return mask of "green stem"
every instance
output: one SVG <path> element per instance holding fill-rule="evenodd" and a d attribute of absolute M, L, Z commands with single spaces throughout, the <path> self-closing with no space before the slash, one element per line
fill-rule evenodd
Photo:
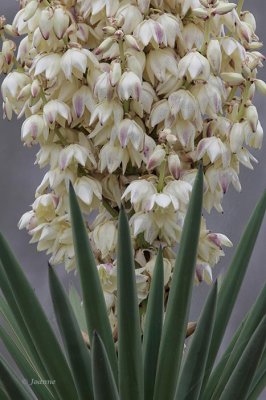
<path fill-rule="evenodd" d="M 163 190 L 164 186 L 165 170 L 166 166 L 166 162 L 165 160 L 161 163 L 159 171 L 159 179 L 157 187 L 158 192 L 161 192 Z"/>
<path fill-rule="evenodd" d="M 244 114 L 245 106 L 247 101 L 249 97 L 249 92 L 251 84 L 252 83 L 248 82 L 247 83 L 243 92 L 242 97 L 241 105 L 240 106 L 238 116 L 238 121 L 239 121 L 243 118 Z"/>
<path fill-rule="evenodd" d="M 60 140 L 60 141 L 64 146 L 68 146 L 68 144 L 66 140 L 63 136 L 59 130 L 56 130 L 54 131 L 57 136 Z"/>
<path fill-rule="evenodd" d="M 239 0 L 237 7 L 238 16 L 239 14 L 240 16 L 243 7 L 244 1 L 245 0 Z"/>
<path fill-rule="evenodd" d="M 121 65 L 122 73 L 125 71 L 126 67 L 126 59 L 124 51 L 123 40 L 124 39 L 120 39 L 118 42 L 119 46 L 120 57 L 121 61 Z M 123 100 L 123 105 L 124 113 L 128 113 L 129 112 L 129 108 L 130 102 L 129 100 L 125 100 L 124 102 Z"/>
<path fill-rule="evenodd" d="M 230 102 L 231 102 L 235 95 L 237 91 L 238 87 L 236 86 L 234 86 L 231 90 L 229 95 L 226 101 L 227 103 Z"/>
<path fill-rule="evenodd" d="M 112 217 L 117 218 L 119 214 L 119 212 L 113 208 L 112 207 L 107 200 L 103 198 L 102 200 L 102 204 L 110 214 Z"/>

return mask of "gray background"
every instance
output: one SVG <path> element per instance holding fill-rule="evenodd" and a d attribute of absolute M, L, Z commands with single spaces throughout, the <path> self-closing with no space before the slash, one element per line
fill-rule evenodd
<path fill-rule="evenodd" d="M 54 322 L 49 295 L 47 280 L 47 257 L 42 253 L 37 253 L 35 245 L 28 245 L 29 237 L 25 231 L 19 231 L 16 224 L 23 212 L 27 211 L 34 198 L 34 193 L 42 178 L 44 171 L 39 170 L 37 166 L 33 165 L 38 147 L 24 148 L 20 140 L 20 128 L 22 121 L 15 121 L 10 122 L 4 121 L 0 117 L 0 228 L 13 248 L 36 292 L 48 314 L 49 319 Z M 241 181 L 243 189 L 240 194 L 231 189 L 225 198 L 223 204 L 225 214 L 221 215 L 214 211 L 208 218 L 208 225 L 214 232 L 221 232 L 229 236 L 236 246 L 248 218 L 265 187 L 266 149 L 266 138 L 261 152 L 252 152 L 260 160 L 254 172 L 241 167 Z M 266 221 L 264 221 L 250 264 L 249 269 L 230 322 L 222 348 L 224 347 L 241 320 L 253 302 L 265 282 L 266 275 L 265 256 Z M 257 22 L 257 32 L 262 41 L 266 41 L 266 28 L 265 24 L 266 8 L 266 2 L 259 0 L 246 0 L 244 8 L 252 11 L 255 15 Z M 206 284 L 202 284 L 194 289 L 193 305 L 190 319 L 196 319 L 199 313 L 209 288 Z M 18 7 L 15 0 L 1 0 L 0 15 L 4 14 L 10 23 Z M 266 131 L 266 98 L 256 94 L 256 102 L 262 124 Z M 234 250 L 226 249 L 226 255 L 215 270 L 217 274 L 225 270 L 232 256 Z M 66 286 L 74 277 L 73 273 L 67 275 L 60 265 L 57 269 Z M 266 64 L 264 70 L 259 71 L 259 77 L 266 80 Z"/>

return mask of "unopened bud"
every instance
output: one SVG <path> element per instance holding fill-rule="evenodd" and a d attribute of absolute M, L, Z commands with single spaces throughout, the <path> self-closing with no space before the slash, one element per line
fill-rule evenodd
<path fill-rule="evenodd" d="M 16 48 L 16 44 L 11 40 L 6 40 L 3 42 L 2 49 L 2 53 L 4 57 L 7 64 L 10 65 L 14 57 L 14 52 Z"/>
<path fill-rule="evenodd" d="M 179 179 L 180 175 L 180 167 L 181 165 L 180 160 L 177 154 L 173 154 L 168 157 L 168 167 L 171 174 L 175 179 Z"/>
<path fill-rule="evenodd" d="M 30 1 L 26 6 L 24 9 L 23 15 L 23 19 L 25 22 L 29 20 L 35 13 L 38 7 L 39 3 L 36 1 Z"/>
<path fill-rule="evenodd" d="M 61 8 L 56 8 L 54 12 L 53 22 L 53 26 L 54 32 L 56 36 L 58 39 L 62 39 L 69 25 L 69 20 L 70 22 L 69 16 L 64 10 L 64 9 L 60 7 Z"/>
<path fill-rule="evenodd" d="M 118 83 L 120 79 L 122 74 L 121 65 L 119 62 L 115 62 L 113 65 L 113 67 L 111 73 L 110 72 L 111 77 L 110 82 L 111 80 L 111 85 L 114 86 Z"/>
<path fill-rule="evenodd" d="M 102 28 L 103 32 L 107 35 L 111 35 L 110 36 L 114 34 L 116 31 L 116 29 L 114 27 L 110 26 L 106 26 Z"/>
<path fill-rule="evenodd" d="M 263 80 L 257 79 L 256 78 L 255 83 L 256 88 L 261 94 L 266 95 L 266 84 Z"/>
<path fill-rule="evenodd" d="M 245 81 L 244 76 L 243 78 L 242 74 L 230 72 L 231 73 L 221 73 L 221 78 L 227 83 L 232 86 L 237 86 L 241 84 Z"/>
<path fill-rule="evenodd" d="M 109 50 L 114 43 L 115 42 L 114 38 L 108 37 L 100 44 L 98 48 L 96 48 L 95 53 L 97 55 L 101 54 Z"/>
<path fill-rule="evenodd" d="M 140 48 L 135 38 L 131 35 L 125 35 L 125 42 L 128 46 L 129 47 L 135 49 L 135 50 L 140 51 Z"/>
<path fill-rule="evenodd" d="M 31 87 L 31 94 L 33 98 L 36 98 L 39 94 L 41 89 L 39 81 L 36 79 L 32 82 Z"/>
<path fill-rule="evenodd" d="M 150 170 L 155 168 L 160 165 L 165 158 L 166 154 L 164 149 L 159 145 L 158 145 L 153 152 L 150 157 L 147 165 L 147 169 Z"/>
<path fill-rule="evenodd" d="M 217 6 L 213 11 L 213 14 L 223 15 L 228 13 L 232 11 L 232 10 L 236 8 L 236 4 L 232 3 L 226 3 L 220 2 Z"/>
<path fill-rule="evenodd" d="M 197 17 L 203 19 L 209 18 L 208 17 L 209 15 L 207 10 L 200 8 L 197 8 L 193 9 L 193 14 Z"/>
<path fill-rule="evenodd" d="M 49 9 L 44 9 L 41 13 L 39 21 L 39 28 L 44 39 L 47 40 L 49 39 L 53 26 L 53 12 L 51 8 L 47 8 Z"/>
<path fill-rule="evenodd" d="M 250 125 L 253 132 L 256 132 L 258 125 L 258 113 L 256 108 L 253 104 L 246 109 L 246 118 L 248 121 Z"/>

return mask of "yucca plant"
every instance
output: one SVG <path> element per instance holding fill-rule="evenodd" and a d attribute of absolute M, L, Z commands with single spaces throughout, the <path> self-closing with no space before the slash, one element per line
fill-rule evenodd
<path fill-rule="evenodd" d="M 125 210 L 121 210 L 119 218 L 118 259 L 118 342 L 115 346 L 96 265 L 88 240 L 86 229 L 74 190 L 70 185 L 70 203 L 74 241 L 82 292 L 89 344 L 85 342 L 70 302 L 53 268 L 49 268 L 50 289 L 56 317 L 63 345 L 51 327 L 42 308 L 24 274 L 4 238 L 0 237 L 0 282 L 3 295 L 0 306 L 4 322 L 0 328 L 0 335 L 6 347 L 22 374 L 23 378 L 12 369 L 4 358 L 0 356 L 0 399 L 81 400 L 163 400 L 195 400 L 256 400 L 264 387 L 266 380 L 266 352 L 265 348 L 266 334 L 266 287 L 262 292 L 236 332 L 226 351 L 214 367 L 216 356 L 248 265 L 264 214 L 266 206 L 266 193 L 262 197 L 252 215 L 236 251 L 234 258 L 224 277 L 213 285 L 206 302 L 187 350 L 184 348 L 192 290 L 202 207 L 203 176 L 200 168 L 195 182 L 178 252 L 166 309 L 164 305 L 162 249 L 159 250 L 148 302 L 143 336 L 141 332 L 133 259 L 129 229 Z"/>

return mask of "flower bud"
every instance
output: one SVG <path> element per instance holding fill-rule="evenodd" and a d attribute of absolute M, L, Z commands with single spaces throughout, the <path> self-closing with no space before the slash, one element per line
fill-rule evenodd
<path fill-rule="evenodd" d="M 222 15 L 226 14 L 230 12 L 234 9 L 235 9 L 237 5 L 233 3 L 228 3 L 220 2 L 216 8 L 214 9 L 212 13 L 215 14 Z"/>
<path fill-rule="evenodd" d="M 237 153 L 242 148 L 244 141 L 244 133 L 243 124 L 241 123 L 235 123 L 232 127 L 230 134 L 230 144 L 231 150 L 233 153 Z"/>
<path fill-rule="evenodd" d="M 29 2 L 28 3 L 24 9 L 23 14 L 23 19 L 25 22 L 32 18 L 35 13 L 37 9 L 39 4 L 38 1 L 34 0 Z"/>
<path fill-rule="evenodd" d="M 266 84 L 263 80 L 257 79 L 256 78 L 255 83 L 256 88 L 261 94 L 266 95 Z"/>
<path fill-rule="evenodd" d="M 32 82 L 31 87 L 31 94 L 33 98 L 36 98 L 40 93 L 41 89 L 40 82 L 39 83 L 38 79 L 36 79 Z"/>
<path fill-rule="evenodd" d="M 109 50 L 114 43 L 115 43 L 115 39 L 110 37 L 108 37 L 101 43 L 99 47 L 95 49 L 95 55 L 99 55 Z"/>
<path fill-rule="evenodd" d="M 5 62 L 9 65 L 11 64 L 13 59 L 14 59 L 14 52 L 16 49 L 16 44 L 11 40 L 4 40 L 3 42 L 2 49 L 2 53 L 5 59 Z"/>
<path fill-rule="evenodd" d="M 173 154 L 168 157 L 168 167 L 171 174 L 175 179 L 179 179 L 180 175 L 180 169 L 181 165 L 180 160 L 177 154 Z"/>
<path fill-rule="evenodd" d="M 231 86 L 237 86 L 242 84 L 245 80 L 242 74 L 232 72 L 228 73 L 229 72 L 223 72 L 225 73 L 221 73 L 221 78 L 227 83 Z"/>
<path fill-rule="evenodd" d="M 44 39 L 47 40 L 49 39 L 51 31 L 52 31 L 53 27 L 53 12 L 51 8 L 47 8 L 49 9 L 44 9 L 41 13 L 39 21 L 39 28 Z"/>
<path fill-rule="evenodd" d="M 115 62 L 112 66 L 112 71 L 110 73 L 111 76 L 110 81 L 112 86 L 116 86 L 120 79 L 122 74 L 121 65 L 119 62 Z"/>
<path fill-rule="evenodd" d="M 255 106 L 251 105 L 246 110 L 245 116 L 249 123 L 253 132 L 256 132 L 258 125 L 258 114 L 257 110 Z"/>
<path fill-rule="evenodd" d="M 114 27 L 110 26 L 106 26 L 102 28 L 102 29 L 104 33 L 105 34 L 110 36 L 114 34 L 116 31 L 116 29 Z"/>
<path fill-rule="evenodd" d="M 222 54 L 219 41 L 212 39 L 214 40 L 210 40 L 210 41 L 207 48 L 207 57 L 210 64 L 215 74 L 219 74 L 221 69 L 222 58 Z"/>
<path fill-rule="evenodd" d="M 207 19 L 209 15 L 207 10 L 200 8 L 194 8 L 192 11 L 195 16 L 202 19 Z"/>
<path fill-rule="evenodd" d="M 150 157 L 148 161 L 147 168 L 149 170 L 151 170 L 159 166 L 165 158 L 166 154 L 165 150 L 159 145 L 158 145 L 153 152 Z"/>
<path fill-rule="evenodd" d="M 53 29 L 55 34 L 58 39 L 62 39 L 69 25 L 69 15 L 65 12 L 63 8 L 59 7 L 60 8 L 56 8 L 54 12 L 53 23 Z"/>
<path fill-rule="evenodd" d="M 131 35 L 125 35 L 125 42 L 129 48 L 132 48 L 138 51 L 140 51 L 140 48 L 135 38 Z"/>

